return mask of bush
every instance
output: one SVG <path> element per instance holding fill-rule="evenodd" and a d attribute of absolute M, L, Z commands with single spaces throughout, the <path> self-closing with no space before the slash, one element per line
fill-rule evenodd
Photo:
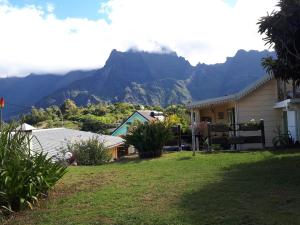
<path fill-rule="evenodd" d="M 52 161 L 52 159 L 47 157 L 47 155 L 42 152 L 36 153 L 30 152 L 29 145 L 29 136 L 23 132 L 17 132 L 13 133 L 13 128 L 10 124 L 10 126 L 3 128 L 0 134 L 0 214 L 4 215 L 28 207 L 32 208 L 35 202 L 36 204 L 39 197 L 46 196 L 48 191 L 66 172 L 66 167 Z"/>
<path fill-rule="evenodd" d="M 285 133 L 281 131 L 281 128 L 279 127 L 278 126 L 274 132 L 276 136 L 272 139 L 272 142 L 275 149 L 280 149 L 289 148 L 293 146 L 294 142 L 294 141 L 291 136 L 290 132 Z"/>
<path fill-rule="evenodd" d="M 161 157 L 162 153 L 162 149 L 166 142 L 170 140 L 172 136 L 170 128 L 165 123 L 161 122 L 149 122 L 151 123 L 146 123 L 135 126 L 130 129 L 125 139 L 128 145 L 133 145 L 138 151 L 141 158 Z"/>
<path fill-rule="evenodd" d="M 88 140 L 75 143 L 71 144 L 68 145 L 68 151 L 70 151 L 75 157 L 76 161 L 78 165 L 100 165 L 109 162 L 112 158 L 111 152 L 104 146 L 104 143 L 100 142 L 99 141 L 96 137 L 95 137 Z"/>

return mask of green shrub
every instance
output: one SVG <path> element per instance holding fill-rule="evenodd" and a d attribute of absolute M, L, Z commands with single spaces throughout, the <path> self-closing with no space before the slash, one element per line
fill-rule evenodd
<path fill-rule="evenodd" d="M 54 162 L 41 151 L 37 153 L 30 152 L 29 147 L 29 137 L 23 132 L 13 132 L 13 128 L 11 124 L 10 126 L 3 128 L 0 134 L 0 214 L 4 215 L 14 211 L 17 211 L 29 206 L 31 209 L 36 201 L 37 203 L 39 197 L 46 196 L 48 191 L 66 172 L 66 167 Z"/>
<path fill-rule="evenodd" d="M 285 133 L 281 131 L 281 128 L 279 127 L 278 126 L 274 132 L 276 136 L 274 138 L 273 136 L 272 142 L 275 149 L 282 149 L 290 147 L 292 147 L 292 146 L 294 142 L 291 136 L 290 132 Z"/>
<path fill-rule="evenodd" d="M 161 157 L 162 151 L 163 147 L 167 141 L 171 139 L 172 135 L 169 126 L 162 122 L 152 122 L 150 123 L 145 123 L 132 127 L 125 138 L 127 144 L 132 145 L 137 149 L 141 158 Z"/>
<path fill-rule="evenodd" d="M 108 162 L 112 159 L 112 155 L 110 151 L 104 146 L 104 143 L 100 142 L 99 141 L 96 137 L 95 137 L 88 140 L 70 144 L 68 146 L 68 151 L 70 151 L 75 157 L 76 161 L 78 165 L 100 165 Z"/>

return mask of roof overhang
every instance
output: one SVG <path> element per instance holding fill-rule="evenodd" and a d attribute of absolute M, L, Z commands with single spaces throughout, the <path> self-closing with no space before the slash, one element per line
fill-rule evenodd
<path fill-rule="evenodd" d="M 227 96 L 219 97 L 217 98 L 209 99 L 194 103 L 188 106 L 189 109 L 201 108 L 205 108 L 209 107 L 213 105 L 220 105 L 235 101 L 236 97 L 235 95 L 229 95 Z"/>
<path fill-rule="evenodd" d="M 296 105 L 300 105 L 300 98 L 297 98 L 293 99 L 287 99 L 283 101 L 277 102 L 274 106 L 273 108 L 276 109 L 287 109 L 291 107 Z"/>
<path fill-rule="evenodd" d="M 246 96 L 254 91 L 266 83 L 274 78 L 274 75 L 270 74 L 267 74 L 255 82 L 239 92 L 235 94 L 225 96 L 214 98 L 204 100 L 193 103 L 192 103 L 186 107 L 190 109 L 201 108 L 205 108 L 209 107 L 213 105 L 218 105 L 227 103 L 237 101 L 242 98 Z"/>

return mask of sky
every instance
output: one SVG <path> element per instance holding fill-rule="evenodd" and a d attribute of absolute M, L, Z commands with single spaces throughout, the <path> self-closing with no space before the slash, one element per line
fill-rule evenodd
<path fill-rule="evenodd" d="M 253 50 L 263 50 L 269 48 L 263 44 L 262 37 L 257 32 L 258 28 L 257 23 L 258 19 L 274 9 L 278 0 L 83 0 L 0 0 L 0 77 L 23 76 L 33 73 L 65 73 L 72 70 L 80 69 L 85 70 L 99 68 L 104 65 L 112 49 L 124 51 L 132 48 L 145 51 L 158 52 L 164 47 L 176 51 L 178 55 L 183 56 L 194 65 L 200 62 L 210 64 L 224 62 L 228 56 L 233 56 L 238 49 Z"/>

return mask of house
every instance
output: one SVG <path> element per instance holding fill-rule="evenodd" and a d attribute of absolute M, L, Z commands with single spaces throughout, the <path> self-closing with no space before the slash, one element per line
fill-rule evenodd
<path fill-rule="evenodd" d="M 97 138 L 100 142 L 104 143 L 104 145 L 112 154 L 113 159 L 117 159 L 119 156 L 119 151 L 122 147 L 124 143 L 123 138 L 106 135 L 97 134 L 95 133 L 76 130 L 64 128 L 37 129 L 27 124 L 23 124 L 16 129 L 25 132 L 29 134 L 31 139 L 30 146 L 31 151 L 39 151 L 41 150 L 47 153 L 49 157 L 60 157 L 62 149 L 66 149 L 67 145 L 71 143 L 88 140 L 92 138 Z"/>
<path fill-rule="evenodd" d="M 163 121 L 164 119 L 163 113 L 162 112 L 147 110 L 139 110 L 137 111 L 136 111 L 130 116 L 118 127 L 112 132 L 112 136 L 124 136 L 127 134 L 128 128 L 135 122 L 133 121 L 138 121 L 142 123 L 154 121 Z"/>
<path fill-rule="evenodd" d="M 275 79 L 273 75 L 268 74 L 263 77 L 240 92 L 234 94 L 216 98 L 203 100 L 198 102 L 191 103 L 188 107 L 190 109 L 191 115 L 193 139 L 193 149 L 196 148 L 195 130 L 198 124 L 202 121 L 207 121 L 215 124 L 219 123 L 228 124 L 236 124 L 248 122 L 253 119 L 257 121 L 264 120 L 265 130 L 265 135 L 266 147 L 273 147 L 272 140 L 278 134 L 274 131 L 279 127 L 283 133 L 289 132 L 294 141 L 300 141 L 300 100 L 298 93 L 293 87 L 292 82 L 285 82 Z M 262 145 L 252 144 L 238 145 L 238 149 L 242 149 L 257 148 Z M 236 134 L 241 136 L 241 133 Z"/>

